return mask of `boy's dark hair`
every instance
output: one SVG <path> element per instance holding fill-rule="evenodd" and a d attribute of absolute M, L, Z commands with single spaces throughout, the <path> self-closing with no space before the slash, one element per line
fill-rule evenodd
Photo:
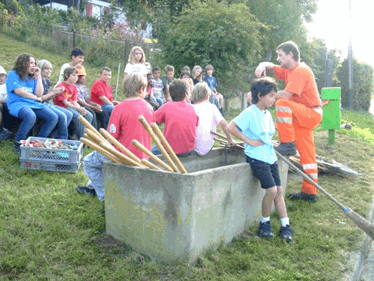
<path fill-rule="evenodd" d="M 78 73 L 78 70 L 74 67 L 70 66 L 65 68 L 63 73 L 64 77 L 64 81 L 66 81 L 72 73 Z"/>
<path fill-rule="evenodd" d="M 21 53 L 16 59 L 13 69 L 16 73 L 20 76 L 21 80 L 25 80 L 27 75 L 28 75 L 27 71 L 28 65 L 29 67 L 30 58 L 34 58 L 35 61 L 35 57 L 32 55 L 28 53 Z"/>
<path fill-rule="evenodd" d="M 190 76 L 190 72 L 186 71 L 182 71 L 180 75 L 180 78 L 183 78 L 184 75 L 188 75 L 189 78 Z"/>
<path fill-rule="evenodd" d="M 292 41 L 288 41 L 279 45 L 276 49 L 277 50 L 282 50 L 284 53 L 289 54 L 291 51 L 293 55 L 293 57 L 296 62 L 299 61 L 300 57 L 300 52 L 298 46 Z"/>
<path fill-rule="evenodd" d="M 252 98 L 252 102 L 253 104 L 257 104 L 259 100 L 259 96 L 263 97 L 270 93 L 273 90 L 277 92 L 277 85 L 274 79 L 267 77 L 262 77 L 264 78 L 257 79 L 253 82 L 251 88 Z"/>
<path fill-rule="evenodd" d="M 180 79 L 177 79 L 172 81 L 169 87 L 170 95 L 173 101 L 183 101 L 186 96 L 187 92 L 189 88 L 188 82 L 184 80 Z"/>
<path fill-rule="evenodd" d="M 161 71 L 161 68 L 158 66 L 154 66 L 152 69 L 152 73 L 156 71 Z"/>
<path fill-rule="evenodd" d="M 152 73 L 147 73 L 147 77 L 152 76 Z"/>
<path fill-rule="evenodd" d="M 111 69 L 108 67 L 103 67 L 100 72 L 100 74 L 102 74 L 104 70 L 105 71 L 111 72 Z"/>
<path fill-rule="evenodd" d="M 85 51 L 83 49 L 76 47 L 77 48 L 73 48 L 71 52 L 71 59 L 73 55 L 74 56 L 76 57 L 81 55 L 84 56 L 85 56 Z"/>

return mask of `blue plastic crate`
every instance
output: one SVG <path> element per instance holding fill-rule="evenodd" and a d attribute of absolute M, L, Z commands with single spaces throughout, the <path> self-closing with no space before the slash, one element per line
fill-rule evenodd
<path fill-rule="evenodd" d="M 74 173 L 78 172 L 80 166 L 80 162 L 76 163 L 68 164 L 62 164 L 47 162 L 37 160 L 39 161 L 22 160 L 20 159 L 21 168 L 24 168 L 32 170 L 45 170 L 57 172 L 67 172 Z"/>
<path fill-rule="evenodd" d="M 77 149 L 60 149 L 40 147 L 32 147 L 20 146 L 21 154 L 20 161 L 26 162 L 28 161 L 34 163 L 38 161 L 43 161 L 44 163 L 59 164 L 79 164 L 83 154 L 83 143 L 79 141 L 71 140 L 56 140 L 68 145 L 77 147 Z M 31 141 L 38 140 L 44 142 L 49 138 L 30 137 L 27 139 Z"/>

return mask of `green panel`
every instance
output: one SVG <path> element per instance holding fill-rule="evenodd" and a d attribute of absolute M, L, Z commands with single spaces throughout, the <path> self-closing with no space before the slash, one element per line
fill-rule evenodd
<path fill-rule="evenodd" d="M 330 100 L 328 104 L 324 106 L 323 105 L 323 110 L 322 125 L 323 129 L 340 129 L 340 114 L 341 116 L 340 109 L 340 101 L 338 100 Z"/>
<path fill-rule="evenodd" d="M 339 87 L 329 87 L 327 88 L 322 88 L 322 92 L 321 95 L 323 100 L 340 100 L 341 98 L 341 88 Z"/>

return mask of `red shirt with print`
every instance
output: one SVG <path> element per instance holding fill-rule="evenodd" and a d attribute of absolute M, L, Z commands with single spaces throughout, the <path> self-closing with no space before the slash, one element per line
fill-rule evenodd
<path fill-rule="evenodd" d="M 107 129 L 109 133 L 134 154 L 141 159 L 148 159 L 149 157 L 144 153 L 133 145 L 132 142 L 134 139 L 138 141 L 151 151 L 151 138 L 138 119 L 139 115 L 143 115 L 149 124 L 155 122 L 153 110 L 149 104 L 142 99 L 137 99 L 135 100 L 126 100 L 114 107 L 108 125 Z"/>
<path fill-rule="evenodd" d="M 70 102 L 73 102 L 78 100 L 78 91 L 77 87 L 73 84 L 70 84 L 70 85 L 64 82 L 62 82 L 58 84 L 57 87 L 65 87 L 65 91 L 64 92 L 59 94 L 54 97 L 54 104 L 61 107 L 66 108 L 68 107 L 63 103 L 63 100 L 66 100 Z"/>

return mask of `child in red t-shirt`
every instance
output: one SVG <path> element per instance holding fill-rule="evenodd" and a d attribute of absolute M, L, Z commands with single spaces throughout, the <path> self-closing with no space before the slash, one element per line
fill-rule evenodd
<path fill-rule="evenodd" d="M 137 118 L 142 114 L 149 123 L 155 122 L 153 110 L 149 104 L 144 101 L 145 94 L 145 90 L 147 83 L 146 79 L 142 74 L 134 73 L 127 76 L 124 81 L 123 86 L 127 99 L 116 106 L 113 111 L 108 124 L 108 132 L 135 155 L 141 159 L 148 159 L 148 156 L 136 147 L 131 144 L 134 139 L 140 142 L 149 150 L 151 146 L 151 138 Z M 78 186 L 77 191 L 82 194 L 84 193 L 98 196 L 98 198 L 102 203 L 105 199 L 104 181 L 103 172 L 103 163 L 110 160 L 95 151 L 84 157 L 84 171 L 89 179 L 87 186 Z"/>
<path fill-rule="evenodd" d="M 181 157 L 190 155 L 194 153 L 196 134 L 196 128 L 198 125 L 198 117 L 192 105 L 188 103 L 190 98 L 188 81 L 177 79 L 172 82 L 169 87 L 170 95 L 173 101 L 165 104 L 158 109 L 155 113 L 155 117 L 158 124 L 165 123 L 164 134 L 165 137 L 176 154 Z M 157 146 L 153 146 L 151 151 L 155 154 L 160 154 Z"/>
<path fill-rule="evenodd" d="M 101 70 L 99 79 L 95 81 L 91 88 L 91 92 L 90 99 L 93 103 L 99 104 L 101 106 L 102 112 L 97 114 L 100 114 L 102 118 L 103 122 L 103 128 L 107 129 L 108 121 L 109 123 L 109 118 L 112 112 L 114 107 L 120 102 L 113 100 L 112 88 L 109 84 L 111 79 L 111 69 L 107 67 L 103 67 Z"/>
<path fill-rule="evenodd" d="M 54 100 L 54 104 L 61 107 L 66 109 L 73 113 L 72 123 L 74 126 L 73 130 L 79 140 L 83 136 L 85 127 L 78 119 L 79 116 L 82 115 L 91 123 L 92 123 L 93 118 L 92 114 L 78 104 L 78 91 L 75 85 L 76 81 L 77 83 L 78 75 L 77 77 L 78 72 L 75 67 L 67 67 L 64 71 L 64 81 L 59 83 L 56 87 L 64 87 L 65 91 L 55 96 Z"/>

